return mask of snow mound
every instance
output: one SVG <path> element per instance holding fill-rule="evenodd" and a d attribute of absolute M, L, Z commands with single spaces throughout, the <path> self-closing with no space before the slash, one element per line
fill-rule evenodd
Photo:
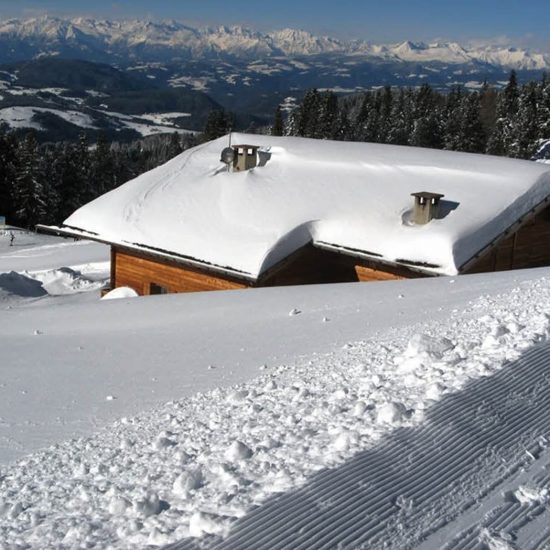
<path fill-rule="evenodd" d="M 124 298 L 133 298 L 138 296 L 137 292 L 133 289 L 129 287 L 119 287 L 110 291 L 103 296 L 101 300 L 108 300 Z"/>
<path fill-rule="evenodd" d="M 415 357 L 419 355 L 425 355 L 432 358 L 441 358 L 444 353 L 454 347 L 452 343 L 449 339 L 442 337 L 437 338 L 424 334 L 417 334 L 409 342 L 404 355 L 408 357 Z"/>
<path fill-rule="evenodd" d="M 45 271 L 43 272 L 29 273 L 28 276 L 42 283 L 43 288 L 50 296 L 56 296 L 72 294 L 94 290 L 98 290 L 103 287 L 103 282 L 94 281 L 89 279 L 80 272 L 68 267 L 62 267 L 62 268 Z"/>

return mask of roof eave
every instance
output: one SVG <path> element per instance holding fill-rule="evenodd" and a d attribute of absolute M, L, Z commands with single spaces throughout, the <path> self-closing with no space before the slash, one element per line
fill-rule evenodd
<path fill-rule="evenodd" d="M 313 245 L 318 248 L 336 253 L 361 259 L 385 266 L 396 268 L 404 268 L 428 276 L 441 276 L 446 275 L 440 271 L 436 271 L 436 269 L 441 269 L 440 266 L 426 267 L 415 262 L 397 261 L 392 261 L 387 259 L 380 255 L 359 250 L 322 241 L 314 241 Z"/>
<path fill-rule="evenodd" d="M 515 222 L 502 232 L 465 262 L 459 267 L 458 272 L 463 273 L 474 266 L 476 262 L 495 248 L 503 241 L 518 231 L 519 229 L 530 221 L 544 210 L 550 206 L 550 196 L 548 196 L 515 221 Z"/>
<path fill-rule="evenodd" d="M 241 280 L 251 284 L 256 283 L 258 278 L 249 273 L 226 267 L 202 261 L 191 257 L 185 256 L 172 252 L 158 249 L 137 243 L 133 243 L 123 240 L 117 241 L 103 237 L 96 233 L 87 231 L 79 228 L 66 226 L 58 226 L 36 225 L 37 231 L 57 235 L 89 240 L 104 244 L 134 251 L 139 251 L 151 256 L 172 261 L 185 267 L 189 267 L 219 275 Z"/>

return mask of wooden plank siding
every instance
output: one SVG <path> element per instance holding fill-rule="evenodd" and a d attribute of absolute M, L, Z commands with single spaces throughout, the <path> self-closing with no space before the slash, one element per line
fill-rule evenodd
<path fill-rule="evenodd" d="M 113 248 L 115 257 L 115 287 L 127 286 L 133 288 L 139 295 L 150 295 L 151 284 L 155 284 L 165 288 L 169 293 L 194 292 L 209 290 L 220 290 L 241 289 L 250 286 L 243 282 L 233 280 L 195 269 L 173 262 L 145 257 L 139 253 Z"/>
<path fill-rule="evenodd" d="M 364 282 L 380 281 L 395 280 L 401 280 L 406 277 L 387 272 L 381 269 L 377 269 L 372 267 L 368 267 L 360 265 L 356 265 L 355 270 L 359 281 Z"/>
<path fill-rule="evenodd" d="M 431 276 L 427 274 L 409 269 L 404 266 L 393 266 L 376 262 L 371 260 L 364 260 L 359 264 L 355 258 L 355 268 L 359 282 L 367 282 L 393 280 L 397 280 L 423 278 Z"/>
<path fill-rule="evenodd" d="M 481 257 L 472 267 L 463 272 L 467 274 L 539 267 L 550 265 L 550 220 L 549 211 L 545 210 L 538 215 Z"/>

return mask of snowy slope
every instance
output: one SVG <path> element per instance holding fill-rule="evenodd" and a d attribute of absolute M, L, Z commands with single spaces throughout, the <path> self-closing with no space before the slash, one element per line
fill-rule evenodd
<path fill-rule="evenodd" d="M 144 246 L 227 268 L 240 275 L 253 279 L 298 248 L 309 242 L 360 251 L 376 259 L 421 266 L 434 273 L 454 275 L 464 263 L 522 216 L 550 195 L 550 171 L 548 167 L 530 162 L 478 155 L 385 145 L 238 134 L 233 134 L 233 143 L 252 143 L 261 146 L 260 166 L 248 172 L 228 173 L 219 159 L 228 137 L 188 150 L 165 165 L 139 177 L 83 207 L 65 221 L 65 225 L 106 240 L 130 246 Z M 415 226 L 410 223 L 412 204 L 411 192 L 430 191 L 444 194 L 449 211 L 445 217 L 423 226 Z"/>
<path fill-rule="evenodd" d="M 0 374 L 0 543 L 8 547 L 141 547 L 176 543 L 175 548 L 215 547 L 228 548 L 300 548 L 366 545 L 370 548 L 464 548 L 478 545 L 509 550 L 508 542 L 518 540 L 523 548 L 542 548 L 548 541 L 548 443 L 550 436 L 549 334 L 550 269 L 540 269 L 461 277 L 397 282 L 280 288 L 100 301 L 91 293 L 15 301 L 0 309 L 2 359 Z M 63 243 L 43 241 L 45 256 L 24 254 L 25 269 L 44 268 L 49 246 Z M 66 265 L 68 251 L 92 250 L 82 243 L 58 248 L 57 261 L 50 269 Z"/>
<path fill-rule="evenodd" d="M 229 534 L 230 547 L 293 548 L 297 531 L 305 548 L 319 541 L 353 541 L 353 532 L 378 546 L 395 539 L 407 543 L 433 531 L 425 522 L 447 529 L 445 541 L 469 525 L 484 527 L 477 521 L 451 523 L 494 484 L 510 482 L 513 491 L 536 504 L 543 497 L 530 497 L 531 477 L 513 479 L 518 468 L 547 458 L 538 442 L 548 435 L 546 380 L 537 370 L 521 384 L 504 385 L 502 403 L 524 402 L 523 391 L 530 395 L 536 416 L 522 414 L 521 434 L 503 428 L 498 439 L 490 439 L 495 422 L 504 422 L 498 409 L 482 408 L 472 417 L 465 412 L 492 398 L 502 377 L 523 366 L 515 361 L 530 347 L 548 338 L 549 269 L 488 275 L 373 284 L 355 284 L 171 296 L 82 304 L 45 301 L 1 311 L 3 358 L 0 410 L 3 456 L 10 460 L 51 443 L 59 443 L 2 467 L 0 539 L 8 545 L 143 547 L 203 536 L 213 546 L 217 536 Z M 411 473 L 410 489 L 395 493 L 396 507 L 372 489 L 360 492 L 371 510 L 387 510 L 383 525 L 370 532 L 358 500 L 338 502 L 356 486 L 358 468 L 364 468 L 384 484 L 386 477 L 363 453 L 384 452 L 399 428 L 408 428 L 406 444 L 413 445 L 419 432 L 418 453 L 432 452 L 440 459 L 436 475 L 446 506 L 438 513 L 436 500 L 427 500 L 430 517 L 416 507 L 431 486 L 420 471 Z M 463 433 L 476 433 L 479 450 L 456 475 L 451 466 Z M 334 522 L 324 526 L 307 509 L 320 475 L 323 488 L 318 501 Z M 429 450 L 435 432 L 450 438 L 447 453 Z M 457 419 L 472 418 L 463 431 L 448 428 L 455 409 Z M 447 488 L 462 479 L 468 481 L 467 493 Z M 494 468 L 510 455 L 510 469 Z M 473 401 L 468 398 L 475 384 L 482 384 Z M 403 513 L 412 517 L 403 531 Z M 398 446 L 395 459 L 408 455 Z M 430 421 L 444 415 L 435 428 Z M 480 451 L 487 459 L 475 462 Z"/>

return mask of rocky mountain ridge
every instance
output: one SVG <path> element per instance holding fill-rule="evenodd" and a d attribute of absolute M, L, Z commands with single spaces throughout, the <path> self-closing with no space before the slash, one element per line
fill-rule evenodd
<path fill-rule="evenodd" d="M 336 55 L 382 62 L 403 62 L 489 65 L 502 68 L 524 70 L 542 70 L 550 68 L 550 55 L 517 48 L 488 45 L 472 47 L 452 42 L 418 43 L 407 41 L 397 44 L 374 44 L 364 41 L 345 41 L 325 36 L 317 36 L 304 30 L 286 29 L 263 33 L 239 26 L 225 26 L 196 28 L 177 21 L 164 21 L 128 20 L 114 21 L 85 18 L 60 18 L 45 16 L 36 18 L 0 20 L 0 63 L 44 56 L 78 57 L 94 61 L 121 62 L 131 61 L 162 62 L 201 57 L 252 60 L 263 57 L 290 57 Z"/>

